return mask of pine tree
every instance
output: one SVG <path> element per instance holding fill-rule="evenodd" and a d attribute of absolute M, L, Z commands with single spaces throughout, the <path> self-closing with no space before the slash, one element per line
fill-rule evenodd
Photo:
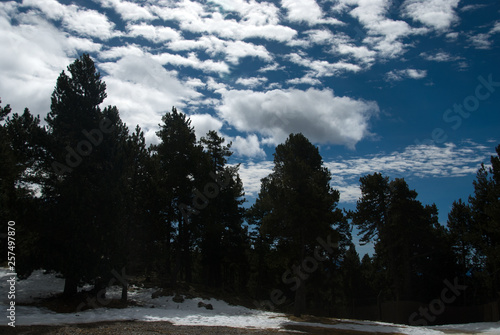
<path fill-rule="evenodd" d="M 0 159 L 2 163 L 0 169 L 0 218 L 5 225 L 11 220 L 16 222 L 16 245 L 19 249 L 14 251 L 18 260 L 16 271 L 20 277 L 28 276 L 32 270 L 40 266 L 41 254 L 39 250 L 39 228 L 42 217 L 43 200 L 40 194 L 40 188 L 43 183 L 43 172 L 41 163 L 44 155 L 42 145 L 45 140 L 46 134 L 44 130 L 40 125 L 40 118 L 32 116 L 29 110 L 25 109 L 22 115 L 15 113 L 9 117 L 11 110 L 9 105 L 0 109 L 0 121 L 5 120 L 4 124 L 0 126 Z M 8 254 L 5 251 L 3 258 Z"/>
<path fill-rule="evenodd" d="M 474 187 L 474 195 L 469 197 L 469 202 L 471 207 L 473 218 L 473 223 L 470 236 L 478 257 L 478 263 L 481 272 L 485 273 L 485 281 L 489 291 L 488 296 L 491 296 L 500 289 L 500 145 L 496 147 L 497 156 L 491 156 L 491 167 L 489 168 L 482 164 L 476 175 L 476 179 L 473 183 Z"/>
<path fill-rule="evenodd" d="M 113 216 L 119 202 L 114 199 L 120 184 L 111 184 L 113 180 L 119 179 L 118 145 L 117 140 L 126 131 L 121 123 L 116 107 L 109 107 L 102 111 L 99 106 L 106 97 L 106 86 L 89 55 L 85 54 L 68 66 L 69 76 L 63 71 L 58 78 L 51 100 L 51 112 L 46 116 L 50 138 L 47 149 L 50 155 L 46 161 L 48 179 L 43 191 L 47 198 L 47 206 L 52 212 L 45 228 L 46 244 L 51 257 L 47 259 L 45 267 L 63 273 L 65 280 L 64 294 L 70 296 L 76 294 L 78 284 L 82 282 L 97 282 L 110 275 L 112 269 L 116 267 L 113 234 L 116 221 Z"/>
<path fill-rule="evenodd" d="M 206 199 L 208 206 L 192 219 L 199 228 L 200 237 L 201 259 L 203 271 L 203 281 L 212 286 L 242 290 L 246 284 L 247 261 L 245 252 L 247 243 L 247 233 L 243 226 L 244 209 L 240 206 L 245 202 L 242 182 L 238 174 L 238 166 L 227 166 L 228 158 L 233 154 L 230 150 L 231 143 L 224 145 L 225 139 L 221 137 L 214 131 L 209 131 L 206 137 L 201 138 L 200 143 L 205 149 L 207 162 L 200 174 L 205 176 L 204 188 L 200 191 Z"/>
<path fill-rule="evenodd" d="M 397 300 L 406 299 L 424 295 L 424 291 L 429 292 L 429 282 L 435 282 L 436 277 L 441 278 L 451 263 L 451 256 L 446 250 L 449 245 L 445 229 L 438 222 L 436 205 L 426 206 L 416 199 L 418 194 L 415 190 L 410 190 L 404 179 L 396 179 L 392 181 L 378 173 L 371 174 L 360 178 L 362 195 L 357 204 L 356 210 L 348 215 L 352 218 L 352 224 L 360 228 L 361 242 L 375 241 L 376 260 L 385 270 L 389 285 L 389 295 Z"/>
<path fill-rule="evenodd" d="M 271 237 L 273 245 L 284 252 L 282 254 L 288 266 L 302 262 L 307 255 L 313 252 L 318 243 L 317 238 L 325 238 L 330 235 L 334 235 L 333 226 L 342 221 L 342 213 L 336 207 L 339 200 L 339 192 L 331 188 L 330 184 L 331 176 L 329 170 L 325 168 L 317 147 L 313 146 L 302 134 L 291 134 L 284 144 L 277 146 L 274 156 L 274 164 L 273 173 L 263 180 L 260 193 L 253 210 L 265 215 L 258 219 L 260 234 Z M 296 285 L 295 293 L 294 314 L 300 316 L 304 309 L 306 297 L 305 282 Z"/>
<path fill-rule="evenodd" d="M 463 275 L 465 275 L 473 265 L 474 261 L 474 252 L 472 242 L 474 239 L 471 235 L 473 228 L 472 212 L 470 206 L 460 200 L 453 202 L 451 211 L 449 212 L 447 225 L 450 232 L 450 237 L 453 242 L 453 251 L 456 256 Z"/>
<path fill-rule="evenodd" d="M 189 118 L 174 107 L 171 112 L 164 115 L 157 135 L 161 141 L 154 149 L 157 155 L 161 177 L 159 181 L 160 185 L 166 192 L 162 198 L 163 206 L 162 210 L 164 223 L 167 227 L 164 241 L 169 245 L 172 228 L 178 228 L 175 242 L 175 269 L 173 273 L 173 280 L 176 281 L 179 273 L 184 280 L 190 282 L 192 278 L 192 260 L 191 253 L 194 239 L 193 232 L 194 228 L 192 224 L 190 206 L 197 201 L 197 207 L 202 208 L 206 205 L 193 193 L 196 188 L 200 188 L 201 180 L 199 173 L 203 158 L 202 147 L 197 144 L 195 134 Z"/>

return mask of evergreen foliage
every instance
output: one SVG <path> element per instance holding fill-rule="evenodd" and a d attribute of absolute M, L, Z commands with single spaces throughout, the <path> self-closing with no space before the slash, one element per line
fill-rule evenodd
<path fill-rule="evenodd" d="M 125 272 L 153 284 L 174 288 L 188 284 L 228 293 L 241 299 L 253 299 L 258 307 L 291 312 L 298 316 L 304 313 L 351 318 L 358 306 L 379 305 L 385 301 L 416 300 L 425 303 L 439 296 L 445 279 L 456 279 L 474 289 L 465 292 L 455 304 L 468 305 L 496 301 L 500 286 L 500 145 L 490 160 L 491 166 L 481 165 L 473 184 L 474 192 L 465 204 L 461 199 L 453 203 L 446 226 L 439 224 L 437 206 L 422 204 L 404 179 L 392 179 L 377 172 L 360 178 L 361 196 L 354 211 L 343 212 L 338 208 L 339 192 L 331 186 L 332 175 L 324 165 L 319 150 L 303 134 L 291 134 L 285 142 L 275 147 L 273 172 L 261 180 L 261 188 L 253 207 L 245 209 L 244 186 L 239 175 L 239 165 L 231 164 L 231 144 L 213 130 L 197 141 L 189 116 L 174 108 L 164 114 L 158 132 L 158 144 L 148 146 L 142 129 L 138 126 L 132 131 L 122 122 L 117 106 L 101 107 L 107 95 L 106 86 L 89 55 L 84 54 L 58 76 L 45 126 L 26 108 L 22 114 L 13 113 L 9 105 L 0 108 L 0 216 L 4 225 L 10 220 L 16 221 L 17 273 L 22 279 L 38 268 L 58 272 L 65 278 L 64 296 L 75 296 L 80 284 L 89 283 L 95 286 L 94 292 L 102 294 L 113 275 Z M 351 233 L 353 227 L 357 227 L 361 243 L 374 243 L 375 255 L 358 256 Z M 127 283 L 123 281 L 123 299 L 127 300 Z M 0 239 L 1 250 L 6 250 L 5 239 Z M 7 251 L 0 256 L 4 262 Z"/>

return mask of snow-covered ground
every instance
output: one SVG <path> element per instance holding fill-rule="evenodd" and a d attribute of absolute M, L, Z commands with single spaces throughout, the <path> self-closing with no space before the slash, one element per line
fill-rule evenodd
<path fill-rule="evenodd" d="M 157 290 L 131 287 L 129 291 L 129 298 L 137 302 L 139 306 L 131 306 L 124 309 L 102 308 L 93 309 L 71 313 L 56 313 L 45 308 L 20 305 L 33 302 L 40 298 L 47 297 L 62 292 L 65 281 L 51 274 L 45 276 L 42 271 L 35 271 L 27 280 L 16 280 L 15 300 L 9 298 L 9 270 L 0 267 L 0 309 L 5 312 L 0 325 L 5 325 L 9 322 L 7 309 L 11 301 L 15 301 L 16 305 L 16 326 L 29 325 L 54 325 L 108 321 L 128 320 L 149 321 L 167 321 L 177 325 L 220 326 L 267 329 L 283 329 L 288 326 L 307 326 L 362 331 L 372 333 L 396 333 L 414 335 L 432 335 L 445 334 L 449 329 L 456 334 L 463 332 L 469 334 L 481 334 L 485 335 L 500 334 L 500 322 L 494 323 L 480 323 L 432 327 L 415 327 L 370 321 L 348 320 L 340 320 L 335 324 L 308 323 L 292 321 L 286 315 L 279 313 L 259 311 L 239 306 L 232 306 L 222 301 L 212 299 L 207 301 L 200 298 L 187 299 L 182 303 L 175 303 L 171 297 L 164 297 L 152 298 L 152 293 Z M 115 286 L 108 289 L 106 297 L 119 299 L 121 293 L 121 287 Z M 200 301 L 213 305 L 213 311 L 197 307 Z"/>

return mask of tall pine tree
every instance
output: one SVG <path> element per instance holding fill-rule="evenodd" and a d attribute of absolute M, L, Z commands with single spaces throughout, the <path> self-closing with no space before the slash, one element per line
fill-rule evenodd
<path fill-rule="evenodd" d="M 89 55 L 85 54 L 68 66 L 69 75 L 63 71 L 58 78 L 51 100 L 51 110 L 46 118 L 50 140 L 46 148 L 50 154 L 46 162 L 48 178 L 43 191 L 46 196 L 51 215 L 44 230 L 50 257 L 47 257 L 45 268 L 58 271 L 65 276 L 64 294 L 68 296 L 76 294 L 78 284 L 82 282 L 98 282 L 111 275 L 111 270 L 116 267 L 113 235 L 116 221 L 114 216 L 119 202 L 114 196 L 118 194 L 119 184 L 113 184 L 119 177 L 120 171 L 118 138 L 126 132 L 126 128 L 121 123 L 116 107 L 109 107 L 102 111 L 99 106 L 106 97 L 106 86 Z"/>
<path fill-rule="evenodd" d="M 307 138 L 301 134 L 291 134 L 284 144 L 278 145 L 274 156 L 274 165 L 273 172 L 262 181 L 262 186 L 255 206 L 251 210 L 261 213 L 262 217 L 257 220 L 261 234 L 269 236 L 273 245 L 284 252 L 282 254 L 288 267 L 301 263 L 307 255 L 312 254 L 318 244 L 317 237 L 325 239 L 329 235 L 334 235 L 334 226 L 342 221 L 343 216 L 340 210 L 336 208 L 339 198 L 339 192 L 330 186 L 331 175 L 327 168 L 323 166 L 323 162 L 317 147 L 311 144 Z M 295 288 L 294 314 L 299 316 L 303 313 L 306 303 L 306 282 L 301 280 Z"/>

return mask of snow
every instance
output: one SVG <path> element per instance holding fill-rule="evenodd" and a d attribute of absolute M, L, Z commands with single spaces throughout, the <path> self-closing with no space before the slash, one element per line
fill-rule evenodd
<path fill-rule="evenodd" d="M 177 325 L 216 326 L 224 326 L 242 328 L 271 329 L 282 329 L 295 326 L 316 327 L 360 331 L 371 333 L 375 333 L 419 335 L 440 335 L 452 330 L 456 335 L 461 333 L 489 335 L 500 334 L 500 322 L 494 323 L 481 323 L 427 327 L 414 327 L 381 322 L 341 319 L 335 319 L 335 324 L 312 323 L 292 321 L 285 314 L 251 309 L 240 306 L 232 306 L 220 300 L 195 298 L 186 300 L 182 303 L 175 303 L 171 297 L 164 297 L 152 298 L 152 294 L 156 289 L 149 288 L 129 287 L 129 299 L 137 302 L 138 306 L 131 306 L 124 309 L 116 309 L 104 307 L 71 313 L 56 313 L 45 308 L 33 306 L 23 306 L 45 297 L 49 297 L 62 292 L 65 280 L 52 274 L 45 274 L 42 270 L 37 270 L 27 280 L 17 280 L 15 297 L 16 309 L 16 325 L 57 325 L 109 321 L 132 320 L 153 322 L 160 321 L 167 321 Z M 10 278 L 8 269 L 0 268 L 0 309 L 4 311 L 8 308 L 10 301 L 8 297 L 9 286 L 8 282 Z M 117 299 L 121 297 L 121 287 L 113 286 L 108 289 L 107 297 Z M 197 307 L 200 301 L 212 304 L 213 310 Z M 8 319 L 3 317 L 4 322 L 2 326 L 7 325 Z"/>

